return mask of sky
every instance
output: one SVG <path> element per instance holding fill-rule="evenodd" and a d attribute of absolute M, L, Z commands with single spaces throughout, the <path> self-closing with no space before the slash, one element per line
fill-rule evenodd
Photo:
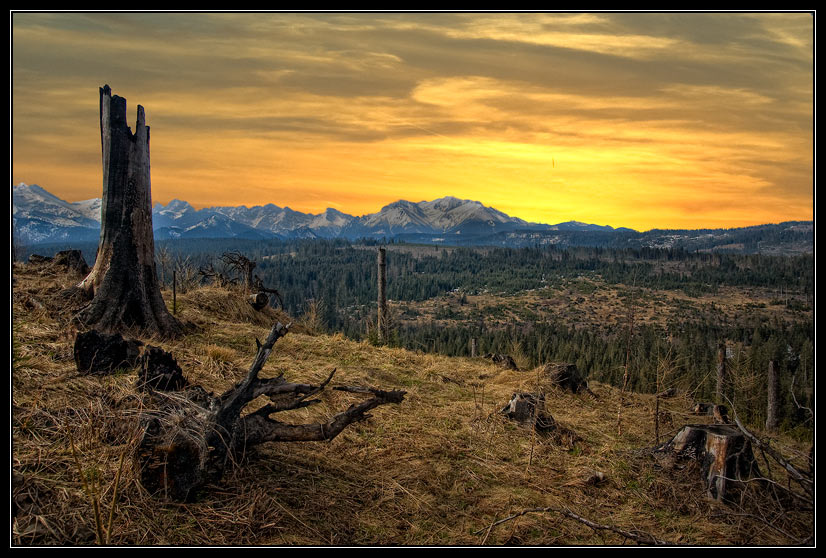
<path fill-rule="evenodd" d="M 150 138 L 152 201 L 186 200 L 196 207 L 273 204 L 315 214 L 329 207 L 354 215 L 372 213 L 400 198 L 415 202 L 449 196 L 477 201 L 527 221 L 552 224 L 572 220 L 634 229 L 732 227 L 814 218 L 814 16 L 810 13 L 101 13 L 11 13 L 11 183 L 37 184 L 69 202 L 102 196 L 99 88 L 105 84 L 125 100 L 133 130 L 138 103 L 145 108 Z"/>

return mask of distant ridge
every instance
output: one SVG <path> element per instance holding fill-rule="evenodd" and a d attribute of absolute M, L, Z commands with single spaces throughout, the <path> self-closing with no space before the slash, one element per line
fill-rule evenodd
<path fill-rule="evenodd" d="M 165 206 L 157 202 L 153 209 L 153 226 L 159 238 L 209 237 L 286 238 L 313 236 L 323 238 L 391 237 L 400 234 L 488 234 L 517 229 L 536 230 L 553 230 L 555 226 L 526 222 L 478 202 L 447 196 L 436 200 L 415 202 L 400 200 L 384 206 L 379 212 L 357 217 L 329 208 L 318 214 L 308 214 L 272 204 L 261 206 L 218 206 L 197 210 L 186 201 L 174 199 Z M 84 228 L 92 229 L 99 228 L 100 199 L 71 203 L 61 200 L 38 185 L 21 184 L 13 186 L 14 217 L 19 231 L 27 237 L 27 242 L 41 242 L 66 239 Z M 608 227 L 571 222 L 558 225 L 568 230 L 614 230 Z M 68 227 L 71 231 L 60 230 Z"/>
<path fill-rule="evenodd" d="M 280 239 L 357 239 L 368 238 L 437 244 L 506 246 L 512 247 L 541 245 L 570 246 L 601 246 L 623 248 L 676 248 L 688 250 L 711 250 L 756 253 L 792 254 L 813 252 L 813 221 L 798 221 L 733 229 L 673 230 L 654 230 L 641 233 L 625 227 L 616 228 L 572 221 L 552 225 L 526 222 L 476 201 L 447 196 L 436 200 L 415 202 L 400 200 L 384 206 L 378 212 L 357 217 L 329 208 L 318 214 L 308 214 L 272 204 L 260 206 L 218 206 L 197 210 L 186 201 L 175 199 L 164 205 L 156 203 L 153 209 L 153 226 L 156 239 L 233 238 L 255 240 Z M 21 184 L 12 186 L 14 230 L 18 241 L 29 245 L 62 242 L 86 242 L 98 240 L 100 229 L 100 198 L 71 203 L 61 200 L 40 186 Z"/>

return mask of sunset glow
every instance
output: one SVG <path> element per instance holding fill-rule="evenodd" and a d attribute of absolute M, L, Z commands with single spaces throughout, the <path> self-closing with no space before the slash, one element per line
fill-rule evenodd
<path fill-rule="evenodd" d="M 137 105 L 144 105 L 151 132 L 152 195 L 156 202 L 184 199 L 197 206 L 274 204 L 316 214 L 330 206 L 353 215 L 372 213 L 395 200 L 430 200 L 448 195 L 477 201 L 530 222 L 553 223 L 572 220 L 637 229 L 735 227 L 813 218 L 813 42 L 813 14 L 583 13 L 456 14 L 452 13 L 265 13 L 14 13 L 12 19 L 12 183 L 38 184 L 69 202 L 101 196 L 101 175 L 98 88 L 108 83 L 115 94 L 126 98 L 133 128 Z"/>

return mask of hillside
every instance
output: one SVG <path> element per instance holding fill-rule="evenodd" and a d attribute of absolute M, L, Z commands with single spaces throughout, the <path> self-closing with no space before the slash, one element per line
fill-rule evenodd
<path fill-rule="evenodd" d="M 486 360 L 437 356 L 355 342 L 340 335 L 314 335 L 310 324 L 299 324 L 276 346 L 261 375 L 274 376 L 282 372 L 291 381 L 321 382 L 336 367 L 335 383 L 407 390 L 403 403 L 377 408 L 368 420 L 350 427 L 329 443 L 275 443 L 259 446 L 217 485 L 208 487 L 194 504 L 168 503 L 144 493 L 128 458 L 136 445 L 138 414 L 149 401 L 135 390 L 135 370 L 104 377 L 78 376 L 71 352 L 76 331 L 69 321 L 76 302 L 61 300 L 60 292 L 80 279 L 49 267 L 28 264 L 13 269 L 12 451 L 13 545 L 95 544 L 95 513 L 83 481 L 98 498 L 104 525 L 111 519 L 111 545 L 618 545 L 630 542 L 613 532 L 595 529 L 553 513 L 530 513 L 492 528 L 493 522 L 530 508 L 561 507 L 599 524 L 646 532 L 675 545 L 784 545 L 807 538 L 808 514 L 772 515 L 772 529 L 759 519 L 758 503 L 720 504 L 708 499 L 693 466 L 666 472 L 649 451 L 655 444 L 654 398 L 591 382 L 594 397 L 565 393 L 547 384 L 537 369 L 520 372 L 504 370 Z M 291 319 L 269 308 L 257 314 L 233 291 L 205 286 L 177 296 L 178 317 L 192 325 L 189 335 L 174 342 L 147 341 L 173 353 L 189 381 L 219 394 L 244 377 L 255 353 L 255 338 L 263 339 L 274 322 Z M 509 422 L 498 412 L 516 392 L 542 390 L 546 395 L 546 407 L 560 425 L 575 432 L 580 440 L 540 435 Z M 661 442 L 685 424 L 706 421 L 688 413 L 693 401 L 683 388 L 677 397 L 661 401 Z M 328 390 L 322 394 L 323 404 L 290 412 L 298 424 L 337 414 L 357 398 L 352 395 Z M 773 443 L 788 456 L 808 456 L 809 445 L 781 435 Z M 605 481 L 589 483 L 594 471 L 604 472 Z M 163 292 L 171 310 L 172 292 Z M 116 483 L 122 455 L 125 463 Z"/>

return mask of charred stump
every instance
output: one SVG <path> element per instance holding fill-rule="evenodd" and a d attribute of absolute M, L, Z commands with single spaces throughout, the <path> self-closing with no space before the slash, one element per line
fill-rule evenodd
<path fill-rule="evenodd" d="M 161 296 L 155 267 L 149 156 L 149 127 L 145 125 L 144 108 L 138 104 L 136 129 L 134 135 L 126 122 L 126 99 L 111 94 L 111 88 L 107 85 L 100 89 L 100 122 L 102 149 L 103 191 L 101 210 L 101 233 L 95 265 L 78 287 L 93 296 L 91 303 L 77 315 L 80 324 L 109 332 L 135 327 L 149 334 L 171 337 L 182 334 L 182 325 L 169 313 Z"/>
<path fill-rule="evenodd" d="M 306 407 L 321 402 L 310 398 L 323 391 L 333 377 L 335 370 L 319 385 L 290 383 L 281 376 L 270 378 L 258 377 L 277 340 L 287 334 L 289 327 L 279 323 L 274 326 L 263 344 L 258 343 L 258 351 L 246 378 L 231 389 L 216 398 L 196 385 L 168 399 L 162 408 L 144 416 L 145 430 L 136 455 L 142 485 L 151 492 L 177 500 L 192 500 L 204 485 L 218 481 L 231 463 L 237 462 L 246 450 L 262 443 L 273 441 L 317 441 L 332 440 L 350 424 L 366 419 L 370 410 L 387 403 L 401 403 L 405 391 L 387 391 L 357 386 L 340 386 L 332 389 L 373 396 L 359 404 L 354 404 L 325 423 L 303 424 L 289 424 L 270 418 L 275 413 Z M 257 410 L 241 416 L 242 411 L 252 401 L 262 395 L 271 401 Z"/>
<path fill-rule="evenodd" d="M 732 489 L 743 485 L 744 481 L 760 475 L 753 453 L 751 443 L 736 426 L 725 424 L 713 425 L 686 425 L 670 441 L 656 449 L 657 452 L 673 453 L 676 457 L 696 460 L 699 465 L 708 495 L 715 500 L 725 500 Z"/>
<path fill-rule="evenodd" d="M 150 389 L 165 391 L 175 391 L 183 389 L 189 384 L 184 377 L 182 370 L 171 353 L 165 351 L 159 347 L 149 345 L 146 349 L 140 359 L 140 370 L 137 385 L 139 391 Z"/>
<path fill-rule="evenodd" d="M 110 374 L 119 369 L 136 367 L 140 353 L 142 342 L 132 339 L 125 339 L 119 334 L 108 334 L 99 332 L 94 329 L 77 335 L 75 341 L 73 353 L 78 372 L 82 375 L 103 375 Z"/>
<path fill-rule="evenodd" d="M 68 271 L 73 271 L 85 275 L 90 271 L 87 263 L 83 258 L 80 250 L 65 250 L 59 252 L 53 257 L 44 256 L 36 254 L 31 254 L 29 258 L 29 263 L 38 265 L 43 264 L 49 264 L 62 267 Z"/>

